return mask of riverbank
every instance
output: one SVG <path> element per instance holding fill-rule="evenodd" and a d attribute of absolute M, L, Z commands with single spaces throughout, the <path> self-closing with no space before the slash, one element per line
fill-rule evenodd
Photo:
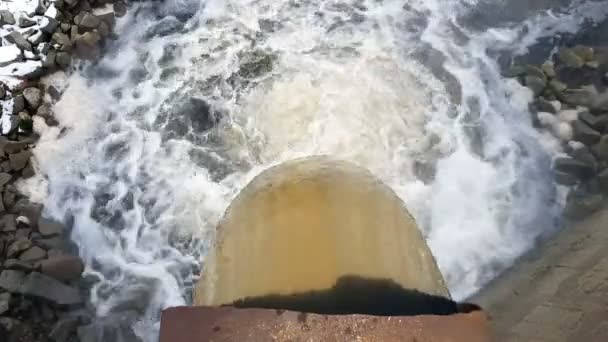
<path fill-rule="evenodd" d="M 105 39 L 111 38 L 115 18 L 125 14 L 126 5 L 123 1 L 67 0 L 46 1 L 22 0 L 11 2 L 0 2 L 0 35 L 2 39 L 0 50 L 0 101 L 2 105 L 0 148 L 0 257 L 0 341 L 74 341 L 77 335 L 80 341 L 97 341 L 91 313 L 87 307 L 87 288 L 81 276 L 85 265 L 78 255 L 78 248 L 70 240 L 71 227 L 45 216 L 43 204 L 30 201 L 18 188 L 19 183 L 34 176 L 37 172 L 32 151 L 36 146 L 39 136 L 32 130 L 37 123 L 55 127 L 60 124 L 54 117 L 52 105 L 60 96 L 59 90 L 42 82 L 43 77 L 57 73 L 72 73 L 72 66 L 80 59 L 95 60 L 102 54 Z"/>
<path fill-rule="evenodd" d="M 608 231 L 605 224 L 608 220 L 608 208 L 603 208 L 577 224 L 566 227 L 552 239 L 541 244 L 537 249 L 525 256 L 510 269 L 490 283 L 487 287 L 470 300 L 482 305 L 491 317 L 491 323 L 499 341 L 606 341 L 608 337 L 608 250 L 605 246 L 608 242 Z"/>

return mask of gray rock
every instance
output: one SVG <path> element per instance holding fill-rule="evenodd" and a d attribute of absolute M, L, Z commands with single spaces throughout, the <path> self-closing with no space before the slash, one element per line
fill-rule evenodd
<path fill-rule="evenodd" d="M 5 186 L 12 178 L 12 176 L 10 174 L 6 173 L 0 173 L 0 191 L 4 188 L 4 184 Z"/>
<path fill-rule="evenodd" d="M 64 52 L 58 52 L 56 56 L 56 61 L 57 65 L 63 69 L 67 69 L 69 66 L 71 62 L 71 57 L 68 53 Z"/>
<path fill-rule="evenodd" d="M 17 31 L 12 31 L 11 33 L 6 36 L 5 35 L 5 39 L 14 44 L 22 50 L 32 51 L 32 46 L 30 42 L 21 33 Z"/>
<path fill-rule="evenodd" d="M 80 35 L 75 39 L 75 43 L 80 46 L 84 45 L 85 48 L 88 48 L 96 46 L 100 41 L 101 37 L 99 33 L 92 31 L 90 32 L 85 32 L 84 34 Z"/>
<path fill-rule="evenodd" d="M 541 94 L 545 88 L 546 86 L 546 81 L 543 79 L 539 77 L 535 76 L 526 76 L 525 79 L 525 85 L 532 90 L 535 96 L 537 96 Z"/>
<path fill-rule="evenodd" d="M 9 245 L 9 247 L 7 251 L 7 257 L 10 258 L 17 257 L 19 254 L 28 249 L 32 246 L 32 242 L 29 239 L 21 237 L 23 238 L 19 238 Z"/>
<path fill-rule="evenodd" d="M 568 89 L 562 92 L 560 99 L 564 102 L 574 106 L 578 106 L 591 107 L 595 102 L 598 95 L 597 89 L 592 85 L 588 86 L 584 86 L 578 89 Z"/>
<path fill-rule="evenodd" d="M 46 251 L 36 246 L 34 246 L 24 252 L 20 255 L 19 260 L 23 261 L 24 262 L 33 262 L 41 260 L 45 258 L 46 258 Z"/>
<path fill-rule="evenodd" d="M 591 166 L 595 172 L 596 169 L 597 171 L 597 161 L 593 154 L 591 153 L 589 148 L 588 147 L 584 147 L 582 148 L 574 149 L 570 154 L 573 158 L 586 164 Z"/>
<path fill-rule="evenodd" d="M 538 111 L 551 113 L 555 114 L 557 113 L 559 109 L 550 101 L 548 101 L 544 98 L 543 97 L 539 97 L 536 101 L 536 107 Z"/>
<path fill-rule="evenodd" d="M 25 272 L 29 272 L 33 270 L 33 267 L 31 263 L 21 261 L 17 259 L 9 259 L 4 262 L 4 268 L 8 269 L 21 271 Z"/>
<path fill-rule="evenodd" d="M 80 0 L 63 0 L 64 4 L 69 8 L 72 8 L 76 6 Z"/>
<path fill-rule="evenodd" d="M 575 175 L 557 171 L 554 171 L 554 178 L 557 183 L 561 185 L 570 186 L 572 186 L 578 183 L 579 183 L 580 179 L 576 176 Z"/>
<path fill-rule="evenodd" d="M 97 15 L 97 16 L 100 20 L 106 24 L 106 26 L 108 29 L 114 26 L 115 22 L 115 15 L 112 11 L 100 14 Z"/>
<path fill-rule="evenodd" d="M 15 192 L 11 191 L 5 191 L 2 196 L 2 200 L 5 207 L 10 209 L 10 208 L 14 206 L 15 202 L 16 195 Z"/>
<path fill-rule="evenodd" d="M 42 95 L 40 89 L 34 87 L 30 87 L 23 90 L 23 95 L 28 105 L 35 110 L 39 107 L 41 103 Z"/>
<path fill-rule="evenodd" d="M 13 114 L 17 114 L 25 109 L 25 100 L 23 95 L 18 95 L 13 98 Z"/>
<path fill-rule="evenodd" d="M 5 99 L 6 95 L 6 91 L 3 84 L 1 82 L 0 85 L 0 99 Z"/>
<path fill-rule="evenodd" d="M 600 65 L 601 64 L 597 61 L 589 61 L 585 63 L 585 66 L 592 69 L 598 69 Z"/>
<path fill-rule="evenodd" d="M 61 23 L 60 26 L 61 30 L 65 33 L 69 32 L 71 27 L 72 26 L 68 23 Z"/>
<path fill-rule="evenodd" d="M 68 317 L 58 320 L 49 335 L 54 341 L 59 342 L 65 342 L 69 341 L 70 337 L 76 333 L 76 329 L 79 325 L 80 321 L 78 317 Z"/>
<path fill-rule="evenodd" d="M 533 65 L 527 65 L 526 68 L 526 74 L 530 76 L 534 76 L 542 79 L 546 82 L 547 81 L 547 77 L 541 68 L 538 67 Z"/>
<path fill-rule="evenodd" d="M 20 129 L 25 132 L 31 132 L 33 128 L 33 122 L 31 117 L 28 112 L 23 111 L 25 112 L 20 112 L 18 115 L 19 121 L 18 119 L 19 127 Z"/>
<path fill-rule="evenodd" d="M 12 213 L 16 213 L 22 216 L 27 217 L 32 226 L 32 228 L 36 228 L 43 208 L 40 204 L 30 202 L 26 199 L 20 199 L 13 207 L 11 210 Z"/>
<path fill-rule="evenodd" d="M 590 107 L 592 107 L 590 109 L 594 112 L 604 113 L 608 113 L 608 90 L 605 90 L 604 92 L 596 96 L 593 101 Z"/>
<path fill-rule="evenodd" d="M 549 78 L 554 78 L 556 77 L 556 73 L 554 65 L 554 63 L 550 61 L 546 61 L 546 62 L 542 64 L 541 68 L 545 75 Z"/>
<path fill-rule="evenodd" d="M 31 272 L 25 279 L 20 289 L 21 294 L 42 298 L 60 305 L 73 305 L 82 303 L 82 297 L 77 289 L 64 284 L 50 277 L 37 272 Z"/>
<path fill-rule="evenodd" d="M 593 165 L 570 157 L 560 157 L 555 159 L 553 166 L 554 171 L 557 172 L 576 176 L 579 179 L 583 179 L 588 178 L 592 176 L 595 170 Z"/>
<path fill-rule="evenodd" d="M 64 250 L 67 248 L 67 244 L 65 240 L 63 238 L 59 237 L 53 237 L 51 238 L 41 239 L 36 241 L 37 244 L 42 247 L 48 250 L 53 249 Z"/>
<path fill-rule="evenodd" d="M 106 23 L 102 21 L 97 29 L 97 31 L 101 37 L 107 37 L 109 36 L 111 32 L 109 27 Z"/>
<path fill-rule="evenodd" d="M 599 142 L 601 138 L 601 134 L 597 131 L 588 126 L 587 124 L 580 120 L 576 120 L 573 124 L 573 130 L 574 140 L 579 141 L 588 146 L 591 146 Z"/>
<path fill-rule="evenodd" d="M 23 151 L 18 153 L 12 154 L 9 155 L 9 159 L 11 164 L 11 167 L 15 170 L 19 170 L 24 169 L 27 164 L 32 156 L 32 152 L 28 150 L 27 151 Z"/>
<path fill-rule="evenodd" d="M 573 52 L 578 56 L 584 61 L 586 62 L 591 61 L 594 59 L 594 48 L 578 45 L 571 49 L 572 53 Z"/>
<path fill-rule="evenodd" d="M 121 0 L 117 0 L 119 1 L 115 1 L 114 6 L 113 4 L 113 9 L 116 16 L 117 17 L 122 17 L 126 14 L 127 10 L 127 6 L 125 2 Z"/>
<path fill-rule="evenodd" d="M 38 222 L 38 231 L 43 237 L 47 237 L 59 235 L 63 233 L 64 229 L 63 225 L 55 221 L 41 217 Z"/>
<path fill-rule="evenodd" d="M 13 318 L 7 317 L 0 317 L 0 327 L 4 327 L 7 331 L 11 332 L 16 327 L 20 325 L 22 323 L 18 320 Z"/>
<path fill-rule="evenodd" d="M 57 65 L 56 62 L 56 56 L 57 52 L 54 50 L 49 50 L 47 54 L 45 59 L 43 60 L 42 65 L 45 68 L 53 70 Z"/>
<path fill-rule="evenodd" d="M 0 293 L 0 315 L 4 314 L 5 313 L 10 309 L 10 305 L 11 297 L 12 297 L 10 293 Z"/>
<path fill-rule="evenodd" d="M 594 115 L 587 111 L 582 111 L 584 112 L 579 113 L 579 119 L 583 121 L 595 130 L 602 132 L 608 125 L 608 114 L 600 115 Z"/>
<path fill-rule="evenodd" d="M 559 94 L 567 89 L 567 85 L 560 81 L 556 79 L 552 79 L 549 83 L 548 85 L 549 87 L 554 93 Z"/>
<path fill-rule="evenodd" d="M 75 15 L 73 21 L 75 25 L 80 25 L 80 24 L 86 13 L 87 12 L 82 11 Z"/>
<path fill-rule="evenodd" d="M 598 174 L 598 180 L 602 189 L 604 192 L 608 192 L 608 169 L 604 170 Z"/>
<path fill-rule="evenodd" d="M 33 26 L 37 23 L 36 22 L 28 18 L 27 16 L 21 15 L 18 20 L 18 26 L 22 28 L 25 28 Z"/>
<path fill-rule="evenodd" d="M 80 278 L 84 269 L 84 264 L 80 258 L 76 256 L 57 256 L 45 260 L 41 262 L 41 272 L 58 280 L 64 282 L 69 282 Z"/>
<path fill-rule="evenodd" d="M 60 32 L 56 32 L 52 35 L 52 39 L 54 42 L 63 46 L 72 46 L 70 38 L 65 34 Z"/>
<path fill-rule="evenodd" d="M 7 291 L 15 293 L 19 292 L 21 286 L 25 277 L 25 273 L 20 271 L 10 270 L 3 270 L 0 274 L 0 288 L 1 288 Z"/>
<path fill-rule="evenodd" d="M 585 61 L 572 50 L 566 48 L 562 48 L 558 53 L 558 57 L 561 62 L 567 67 L 572 68 L 580 68 L 583 66 Z"/>
<path fill-rule="evenodd" d="M 49 34 L 53 34 L 57 29 L 59 25 L 59 22 L 55 19 L 46 17 L 45 21 L 40 25 L 40 30 L 45 33 Z"/>
<path fill-rule="evenodd" d="M 601 161 L 608 161 L 608 135 L 603 135 L 605 136 L 602 136 L 599 142 L 591 148 L 591 150 L 597 158 Z"/>
<path fill-rule="evenodd" d="M 564 210 L 564 215 L 569 218 L 574 219 L 581 219 L 595 212 L 601 208 L 603 203 L 603 196 L 600 194 L 592 194 L 594 195 L 580 196 L 568 196 L 566 206 Z"/>
<path fill-rule="evenodd" d="M 15 18 L 11 12 L 7 10 L 0 10 L 0 25 L 5 25 L 5 24 L 9 25 L 13 25 L 16 24 Z"/>
<path fill-rule="evenodd" d="M 101 20 L 96 16 L 90 13 L 86 12 L 85 13 L 79 23 L 77 23 L 79 26 L 87 30 L 91 30 L 97 28 L 101 22 Z"/>
<path fill-rule="evenodd" d="M 16 231 L 17 227 L 16 226 L 16 215 L 10 214 L 4 214 L 0 220 L 0 226 L 2 231 L 5 232 L 12 232 Z"/>

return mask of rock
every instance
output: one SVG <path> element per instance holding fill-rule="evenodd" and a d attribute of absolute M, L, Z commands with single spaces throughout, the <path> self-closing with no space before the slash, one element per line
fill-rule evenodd
<path fill-rule="evenodd" d="M 24 169 L 23 169 L 21 174 L 22 178 L 27 179 L 32 177 L 35 175 L 35 171 L 33 166 L 31 162 L 29 162 Z"/>
<path fill-rule="evenodd" d="M 5 313 L 10 309 L 10 305 L 11 297 L 12 297 L 10 293 L 0 293 L 0 315 L 4 314 Z"/>
<path fill-rule="evenodd" d="M 7 10 L 0 10 L 0 25 L 5 25 L 5 24 L 9 25 L 13 25 L 16 24 L 15 18 L 11 12 Z"/>
<path fill-rule="evenodd" d="M 558 108 L 553 103 L 557 101 L 547 101 L 544 97 L 540 97 L 536 99 L 536 107 L 538 111 L 551 113 L 556 114 L 559 110 L 562 107 Z"/>
<path fill-rule="evenodd" d="M 69 341 L 70 337 L 76 333 L 76 329 L 80 323 L 79 317 L 67 317 L 57 321 L 49 335 L 53 341 L 60 342 L 65 342 Z"/>
<path fill-rule="evenodd" d="M 4 214 L 0 220 L 0 226 L 2 231 L 5 232 L 12 232 L 16 231 L 17 227 L 16 226 L 16 216 L 11 214 Z"/>
<path fill-rule="evenodd" d="M 602 189 L 604 192 L 608 192 L 608 169 L 604 170 L 598 174 L 598 180 Z"/>
<path fill-rule="evenodd" d="M 600 65 L 598 61 L 589 61 L 585 63 L 585 66 L 592 69 L 598 69 Z"/>
<path fill-rule="evenodd" d="M 579 141 L 583 143 L 588 146 L 591 146 L 599 142 L 601 138 L 601 134 L 587 125 L 587 124 L 580 120 L 578 120 L 573 123 L 573 128 L 574 140 Z"/>
<path fill-rule="evenodd" d="M 32 203 L 27 200 L 22 198 L 15 204 L 11 210 L 12 212 L 28 218 L 32 225 L 32 228 L 36 228 L 42 211 L 42 205 L 36 203 Z"/>
<path fill-rule="evenodd" d="M 19 238 L 10 244 L 7 253 L 7 257 L 10 258 L 18 256 L 19 254 L 28 249 L 32 246 L 32 244 L 30 240 L 26 238 Z"/>
<path fill-rule="evenodd" d="M 554 63 L 550 61 L 546 61 L 546 62 L 542 64 L 541 68 L 547 78 L 554 78 L 556 77 L 555 66 L 554 68 Z"/>
<path fill-rule="evenodd" d="M 570 157 L 560 157 L 555 160 L 553 166 L 554 171 L 575 176 L 579 179 L 585 179 L 594 175 L 595 169 L 593 165 Z"/>
<path fill-rule="evenodd" d="M 579 45 L 571 49 L 571 51 L 575 53 L 578 56 L 585 62 L 590 61 L 594 59 L 594 49 L 590 47 L 587 47 Z"/>
<path fill-rule="evenodd" d="M 80 24 L 86 13 L 87 12 L 82 11 L 75 15 L 73 21 L 75 25 L 80 25 Z"/>
<path fill-rule="evenodd" d="M 105 22 L 101 22 L 98 28 L 97 27 L 97 31 L 101 37 L 105 37 L 109 36 L 111 32 L 109 26 Z"/>
<path fill-rule="evenodd" d="M 574 175 L 556 171 L 554 171 L 554 178 L 557 183 L 563 185 L 568 186 L 572 186 L 578 183 L 579 182 L 579 178 L 578 178 Z"/>
<path fill-rule="evenodd" d="M 43 67 L 49 69 L 53 69 L 57 66 L 56 62 L 56 58 L 57 52 L 54 50 L 50 50 L 43 61 Z"/>
<path fill-rule="evenodd" d="M 22 323 L 18 320 L 13 318 L 7 317 L 0 317 L 0 327 L 4 327 L 6 330 L 10 332 L 14 330 L 14 328 L 21 324 Z"/>
<path fill-rule="evenodd" d="M 548 85 L 549 87 L 556 95 L 561 93 L 562 92 L 567 89 L 567 85 L 560 81 L 556 79 L 552 79 L 549 83 Z"/>
<path fill-rule="evenodd" d="M 569 218 L 576 219 L 581 219 L 589 215 L 598 210 L 602 207 L 603 197 L 601 194 L 592 194 L 594 195 L 580 196 L 573 196 L 569 195 L 567 199 L 566 207 L 564 210 L 564 215 Z"/>
<path fill-rule="evenodd" d="M 581 68 L 584 64 L 584 60 L 573 51 L 571 49 L 563 48 L 558 52 L 558 57 L 561 62 L 567 67 L 572 68 Z"/>
<path fill-rule="evenodd" d="M 38 231 L 43 237 L 47 237 L 59 235 L 63 233 L 64 229 L 63 225 L 55 221 L 41 217 L 38 222 Z"/>
<path fill-rule="evenodd" d="M 9 159 L 11 164 L 11 167 L 15 170 L 20 170 L 24 168 L 27 164 L 32 156 L 32 152 L 28 150 L 29 151 L 23 151 L 18 153 L 12 154 L 9 155 Z"/>
<path fill-rule="evenodd" d="M 61 250 L 66 250 L 67 248 L 67 243 L 63 238 L 59 237 L 52 237 L 54 238 L 49 238 L 36 240 L 36 243 L 40 246 L 48 250 L 52 249 Z"/>
<path fill-rule="evenodd" d="M 603 135 L 605 136 L 602 136 L 599 142 L 591 148 L 591 150 L 597 158 L 601 161 L 608 161 L 608 135 Z"/>
<path fill-rule="evenodd" d="M 46 258 L 46 251 L 36 246 L 34 246 L 24 252 L 20 255 L 19 260 L 23 261 L 24 262 L 33 262 L 41 260 L 45 258 Z"/>
<path fill-rule="evenodd" d="M 125 2 L 121 0 L 116 0 L 113 6 L 113 9 L 116 17 L 122 17 L 125 15 L 126 15 L 127 10 L 127 6 Z"/>
<path fill-rule="evenodd" d="M 0 100 L 1 100 L 5 99 L 6 95 L 6 91 L 3 84 L 1 82 L 0 84 Z"/>
<path fill-rule="evenodd" d="M 5 35 L 5 39 L 14 44 L 22 50 L 31 51 L 32 51 L 32 46 L 31 44 L 20 32 L 16 31 L 12 31 L 11 33 L 6 36 Z"/>
<path fill-rule="evenodd" d="M 13 98 L 13 114 L 17 114 L 22 111 L 23 111 L 25 107 L 25 103 L 24 96 L 22 95 L 18 95 Z"/>
<path fill-rule="evenodd" d="M 69 37 L 65 34 L 60 32 L 55 32 L 52 36 L 52 40 L 56 43 L 65 46 L 71 46 L 71 41 Z"/>
<path fill-rule="evenodd" d="M 60 26 L 61 30 L 65 33 L 69 32 L 71 27 L 72 26 L 68 23 L 61 23 Z"/>
<path fill-rule="evenodd" d="M 19 259 L 9 259 L 4 262 L 4 268 L 9 269 L 21 271 L 25 272 L 29 272 L 33 270 L 33 268 L 32 264 L 18 260 Z"/>
<path fill-rule="evenodd" d="M 0 274 L 0 288 L 1 288 L 9 292 L 15 293 L 19 292 L 21 286 L 25 277 L 25 273 L 20 271 L 10 270 L 3 270 Z"/>
<path fill-rule="evenodd" d="M 547 81 L 547 77 L 541 68 L 537 67 L 533 65 L 527 65 L 526 68 L 526 74 L 529 76 L 534 76 L 539 78 L 546 82 Z"/>
<path fill-rule="evenodd" d="M 76 280 L 80 278 L 84 269 L 84 264 L 80 258 L 76 256 L 57 256 L 41 261 L 41 272 L 58 280 L 64 282 L 68 282 Z"/>
<path fill-rule="evenodd" d="M 19 120 L 18 121 L 19 127 L 22 131 L 27 132 L 31 132 L 33 128 L 33 122 L 31 117 L 28 112 L 23 111 L 25 112 L 20 112 L 18 115 Z"/>
<path fill-rule="evenodd" d="M 47 17 L 45 17 L 40 23 L 40 30 L 45 33 L 49 34 L 53 34 L 57 29 L 59 25 L 59 23 L 56 19 Z"/>
<path fill-rule="evenodd" d="M 584 86 L 578 89 L 568 89 L 562 92 L 561 97 L 562 101 L 571 105 L 578 106 L 591 107 L 598 95 L 597 89 L 592 85 L 588 86 Z"/>
<path fill-rule="evenodd" d="M 35 110 L 39 107 L 41 103 L 42 95 L 40 89 L 34 87 L 30 87 L 23 90 L 23 95 L 25 99 L 25 100 L 30 107 Z"/>
<path fill-rule="evenodd" d="M 0 173 L 0 191 L 4 188 L 4 184 L 5 186 L 12 178 L 12 176 L 10 174 L 6 173 Z"/>
<path fill-rule="evenodd" d="M 590 107 L 591 111 L 595 113 L 608 113 L 608 90 L 605 90 L 604 92 L 596 96 L 592 102 L 591 106 Z"/>
<path fill-rule="evenodd" d="M 80 22 L 76 24 L 85 29 L 90 30 L 97 28 L 101 22 L 99 18 L 92 14 L 87 12 L 85 12 L 85 13 L 80 21 Z"/>
<path fill-rule="evenodd" d="M 71 58 L 69 54 L 65 52 L 58 52 L 56 56 L 56 61 L 57 65 L 63 69 L 67 69 L 69 66 L 71 62 Z"/>
<path fill-rule="evenodd" d="M 25 279 L 20 289 L 21 294 L 42 298 L 60 305 L 73 305 L 82 303 L 82 299 L 78 289 L 66 285 L 50 277 L 37 272 L 31 272 Z"/>
<path fill-rule="evenodd" d="M 526 76 L 525 79 L 525 85 L 532 90 L 535 96 L 537 96 L 541 94 L 545 88 L 546 86 L 546 81 L 539 77 L 533 76 Z"/>
<path fill-rule="evenodd" d="M 115 14 L 111 11 L 100 14 L 97 14 L 97 16 L 102 22 L 106 24 L 106 26 L 108 29 L 114 26 L 115 22 Z"/>
<path fill-rule="evenodd" d="M 63 0 L 64 3 L 67 8 L 72 8 L 76 6 L 78 4 L 79 0 Z"/>
<path fill-rule="evenodd" d="M 594 115 L 587 111 L 584 111 L 578 114 L 579 118 L 592 128 L 597 131 L 603 131 L 608 125 L 608 114 L 600 115 Z"/>
<path fill-rule="evenodd" d="M 37 23 L 26 16 L 25 15 L 21 15 L 18 20 L 18 26 L 22 28 L 25 28 L 33 26 Z"/>
<path fill-rule="evenodd" d="M 75 42 L 78 45 L 84 45 L 86 49 L 87 48 L 95 47 L 101 39 L 101 37 L 99 33 L 92 31 L 90 32 L 86 32 L 83 34 L 76 37 Z"/>

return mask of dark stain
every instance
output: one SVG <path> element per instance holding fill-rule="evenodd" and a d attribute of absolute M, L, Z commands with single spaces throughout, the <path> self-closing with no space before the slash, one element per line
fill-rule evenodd
<path fill-rule="evenodd" d="M 298 322 L 302 323 L 306 323 L 307 319 L 307 314 L 303 312 L 300 312 L 297 317 Z"/>
<path fill-rule="evenodd" d="M 219 326 L 214 326 L 213 329 L 214 332 L 219 332 L 221 329 L 221 327 Z"/>

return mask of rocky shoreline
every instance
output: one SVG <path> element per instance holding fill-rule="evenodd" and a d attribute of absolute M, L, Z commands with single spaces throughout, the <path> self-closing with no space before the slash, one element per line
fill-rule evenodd
<path fill-rule="evenodd" d="M 31 202 L 17 190 L 16 182 L 34 176 L 36 167 L 32 162 L 32 151 L 38 138 L 33 131 L 33 121 L 42 120 L 48 125 L 59 125 L 53 116 L 52 102 L 60 97 L 58 90 L 51 86 L 47 88 L 40 79 L 55 72 L 70 72 L 73 58 L 95 60 L 103 51 L 105 40 L 114 38 L 112 31 L 116 18 L 126 15 L 127 3 L 121 0 L 19 0 L 0 2 L 0 102 L 2 110 L 0 121 L 0 221 L 0 341 L 97 341 L 96 328 L 86 307 L 86 294 L 81 277 L 84 266 L 77 249 L 69 240 L 69 229 L 61 224 L 42 216 L 43 205 Z"/>
<path fill-rule="evenodd" d="M 540 65 L 519 65 L 510 70 L 510 76 L 514 76 L 534 93 L 535 100 L 531 105 L 532 118 L 534 125 L 546 134 L 552 135 L 560 144 L 564 154 L 554 159 L 552 167 L 556 183 L 569 189 L 565 204 L 564 217 L 574 220 L 581 219 L 602 208 L 608 195 L 608 48 L 576 45 L 572 47 L 562 47 L 556 50 L 549 59 Z"/>

